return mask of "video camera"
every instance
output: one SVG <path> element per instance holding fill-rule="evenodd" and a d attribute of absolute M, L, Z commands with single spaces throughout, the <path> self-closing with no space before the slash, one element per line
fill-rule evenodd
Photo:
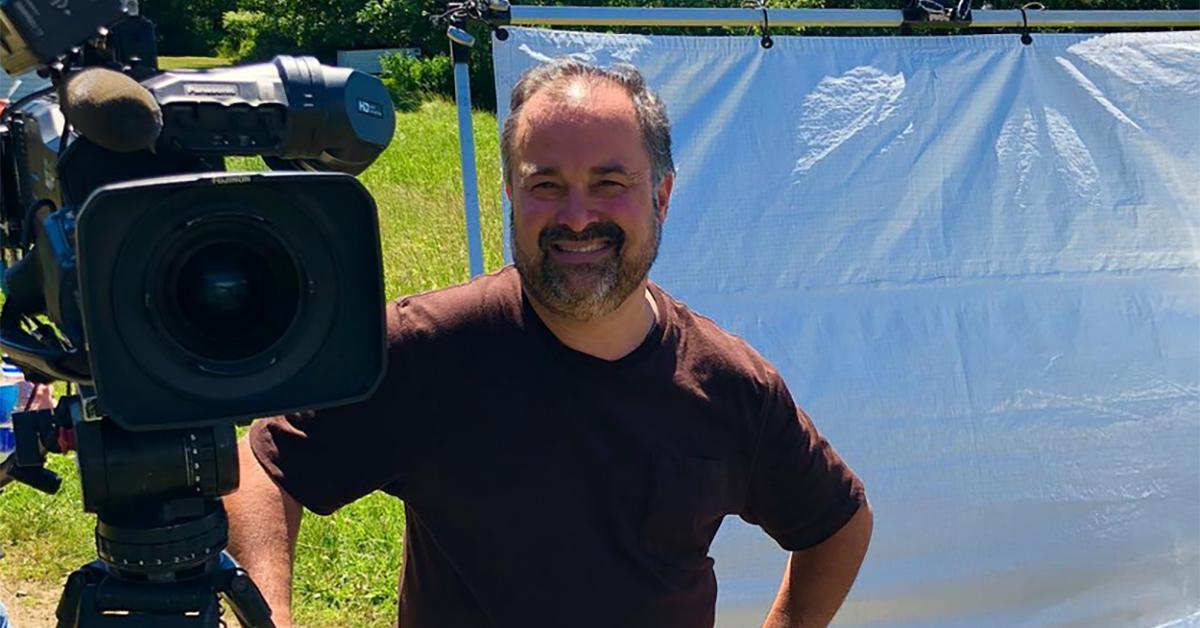
<path fill-rule="evenodd" d="M 224 593 L 245 625 L 270 625 L 269 612 L 246 574 L 224 554 L 228 530 L 220 499 L 238 486 L 234 422 L 360 400 L 373 392 L 385 367 L 382 271 L 376 208 L 365 188 L 352 176 L 366 169 L 390 142 L 396 122 L 389 94 L 378 79 L 353 70 L 322 65 L 314 58 L 281 56 L 268 63 L 202 71 L 158 71 L 153 23 L 137 15 L 132 0 L 0 0 L 0 64 L 10 75 L 37 68 L 52 86 L 9 105 L 0 116 L 0 234 L 6 299 L 0 314 L 0 349 L 34 382 L 66 381 L 79 392 L 62 398 L 55 409 L 14 414 L 17 452 L 0 469 L 0 487 L 11 478 L 53 493 L 59 479 L 43 467 L 45 453 L 77 449 L 85 511 L 97 513 L 97 561 L 71 574 L 58 611 L 59 625 L 217 625 L 216 593 Z M 225 173 L 225 156 L 261 156 L 274 173 Z"/>

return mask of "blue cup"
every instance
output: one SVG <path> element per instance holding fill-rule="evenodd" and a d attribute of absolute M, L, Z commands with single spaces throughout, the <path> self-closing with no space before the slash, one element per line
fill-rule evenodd
<path fill-rule="evenodd" d="M 5 459 L 15 448 L 15 440 L 12 429 L 11 416 L 19 399 L 19 386 L 14 384 L 0 386 L 0 460 Z"/>

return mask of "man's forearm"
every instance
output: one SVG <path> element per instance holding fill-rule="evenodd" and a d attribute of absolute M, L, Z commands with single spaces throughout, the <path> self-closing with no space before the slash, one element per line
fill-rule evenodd
<path fill-rule="evenodd" d="M 873 516 L 868 505 L 864 504 L 838 532 L 817 546 L 791 554 L 780 590 L 763 628 L 788 628 L 826 626 L 831 622 L 854 582 L 868 546 L 873 526 Z"/>
<path fill-rule="evenodd" d="M 249 573 L 271 607 L 275 624 L 280 627 L 291 626 L 290 602 L 293 560 L 303 507 L 270 479 L 254 457 L 246 437 L 239 442 L 240 489 L 224 500 L 230 521 L 230 553 Z"/>

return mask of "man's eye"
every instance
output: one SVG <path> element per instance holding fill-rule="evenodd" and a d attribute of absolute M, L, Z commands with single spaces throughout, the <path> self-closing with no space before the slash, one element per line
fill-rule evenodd
<path fill-rule="evenodd" d="M 534 184 L 531 189 L 539 190 L 537 189 L 546 190 L 554 189 L 558 186 L 555 182 L 544 181 Z"/>
<path fill-rule="evenodd" d="M 605 187 L 624 187 L 624 184 L 621 182 L 613 180 L 604 180 L 599 183 L 600 186 Z"/>

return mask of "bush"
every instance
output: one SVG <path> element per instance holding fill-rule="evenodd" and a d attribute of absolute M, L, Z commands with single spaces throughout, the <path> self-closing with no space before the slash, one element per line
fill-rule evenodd
<path fill-rule="evenodd" d="M 219 49 L 220 55 L 235 62 L 265 61 L 278 54 L 303 54 L 316 56 L 325 63 L 334 63 L 337 50 L 407 47 L 418 47 L 424 56 L 445 55 L 449 48 L 444 26 L 434 24 L 429 17 L 445 10 L 447 0 L 193 0 L 205 3 L 232 3 L 237 9 L 224 12 Z M 448 60 L 429 61 L 434 66 L 421 68 L 397 66 L 391 74 L 398 105 L 412 108 L 412 99 L 434 95 L 453 96 L 452 77 Z M 490 34 L 488 27 L 471 23 L 467 28 L 479 39 L 470 52 L 472 99 L 476 107 L 495 110 Z M 143 0 L 147 2 L 181 2 L 185 0 Z"/>
<path fill-rule="evenodd" d="M 279 54 L 293 52 L 297 45 L 281 33 L 278 22 L 262 11 L 248 10 L 226 11 L 223 20 L 225 35 L 220 44 L 219 49 L 221 56 L 239 62 L 251 60 L 260 60 Z"/>
<path fill-rule="evenodd" d="M 223 35 L 222 26 L 222 13 L 236 8 L 236 0 L 143 0 L 141 4 L 142 14 L 155 23 L 159 55 L 175 56 L 205 56 L 212 55 Z"/>
<path fill-rule="evenodd" d="M 453 65 L 448 55 L 441 55 L 423 59 L 414 58 L 403 54 L 390 54 L 381 58 L 382 80 L 390 92 L 397 109 L 403 111 L 413 111 L 419 108 L 423 101 L 432 97 L 442 97 L 453 98 L 454 93 L 453 76 Z"/>
<path fill-rule="evenodd" d="M 342 2 L 312 2 L 308 0 L 237 0 L 237 9 L 223 14 L 224 36 L 220 44 L 220 52 L 226 57 L 238 62 L 265 60 L 279 54 L 303 54 L 316 56 L 326 62 L 333 60 L 338 49 L 352 49 L 366 47 L 374 42 L 364 38 L 362 26 L 355 18 L 353 4 L 361 4 L 361 0 Z"/>

